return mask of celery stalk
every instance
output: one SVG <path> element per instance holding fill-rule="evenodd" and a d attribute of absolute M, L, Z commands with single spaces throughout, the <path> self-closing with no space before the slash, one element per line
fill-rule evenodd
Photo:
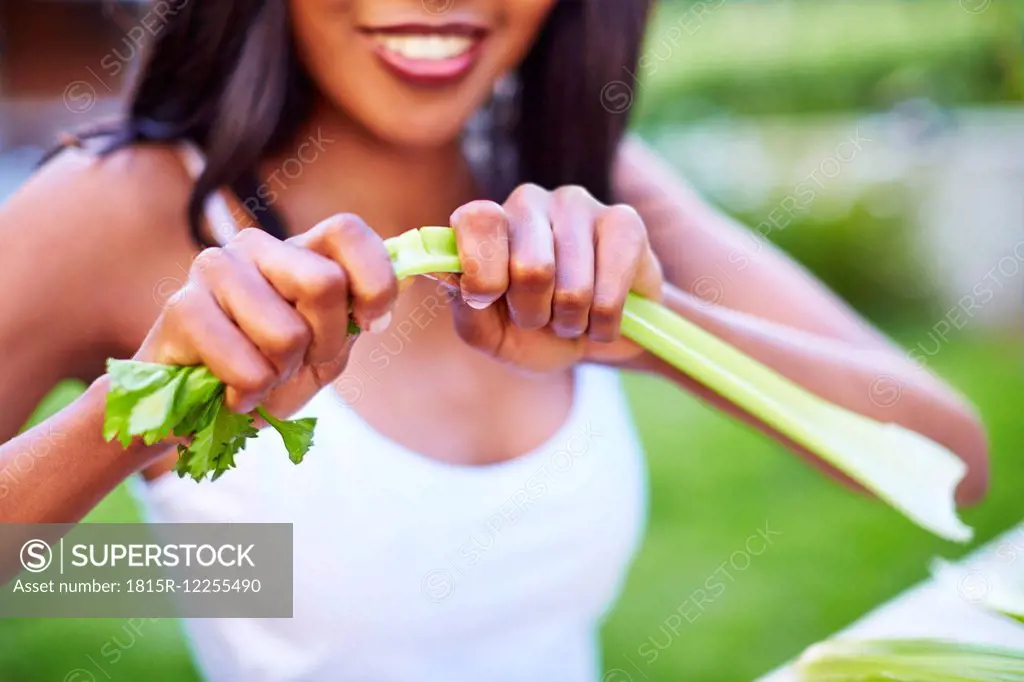
<path fill-rule="evenodd" d="M 461 267 L 454 232 L 451 228 L 439 227 L 425 227 L 407 232 L 384 241 L 395 270 L 397 278 L 401 280 L 412 276 L 434 273 L 461 273 Z"/>
<path fill-rule="evenodd" d="M 919 639 L 889 640 L 857 640 L 837 639 L 817 644 L 807 649 L 794 665 L 795 679 L 801 682 L 1024 682 L 1024 652 L 993 646 L 983 646 L 950 641 Z"/>
<path fill-rule="evenodd" d="M 951 452 L 923 436 L 895 424 L 878 422 L 825 401 L 663 306 L 633 294 L 627 301 L 622 328 L 625 336 L 761 420 L 786 437 L 807 448 L 866 487 L 922 527 L 946 539 L 962 542 L 970 541 L 973 531 L 957 517 L 954 499 L 955 488 L 966 472 L 965 464 Z M 456 273 L 461 271 L 453 230 L 445 227 L 424 227 L 385 241 L 398 278 L 437 272 Z"/>

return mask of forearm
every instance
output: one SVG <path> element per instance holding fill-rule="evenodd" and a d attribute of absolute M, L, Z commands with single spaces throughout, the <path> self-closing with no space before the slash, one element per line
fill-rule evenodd
<path fill-rule="evenodd" d="M 664 303 L 670 308 L 765 365 L 828 401 L 882 422 L 895 422 L 920 433 L 950 449 L 968 463 L 969 473 L 959 492 L 960 501 L 974 501 L 983 494 L 987 480 L 987 443 L 983 429 L 970 406 L 925 370 L 901 354 L 876 345 L 864 347 L 842 340 L 821 336 L 718 306 L 712 306 L 672 286 L 666 286 Z M 664 376 L 773 435 L 772 430 L 694 382 L 674 368 L 647 353 L 632 367 Z M 803 451 L 785 439 L 779 438 L 790 448 Z"/>
<path fill-rule="evenodd" d="M 148 447 L 134 444 L 126 449 L 117 441 L 108 443 L 101 437 L 107 389 L 107 378 L 103 377 L 90 386 L 80 398 L 56 415 L 0 446 L 0 523 L 76 523 L 122 481 L 167 449 L 167 445 Z"/>

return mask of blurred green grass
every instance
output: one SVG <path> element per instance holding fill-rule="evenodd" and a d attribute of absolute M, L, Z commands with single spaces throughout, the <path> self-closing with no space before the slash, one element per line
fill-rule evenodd
<path fill-rule="evenodd" d="M 1024 24 L 1024 0 L 995 0 L 980 12 L 969 12 L 957 1 L 937 0 L 864 2 L 859 0 L 792 0 L 785 2 L 739 2 L 735 0 L 702 0 L 698 2 L 662 2 L 646 43 L 637 77 L 644 83 L 637 90 L 640 120 L 646 124 L 675 122 L 714 115 L 799 115 L 827 111 L 884 108 L 905 97 L 924 96 L 946 106 L 969 103 L 1019 101 L 1024 98 L 1021 52 Z M 624 70 L 623 81 L 635 87 L 633 77 Z"/>
<path fill-rule="evenodd" d="M 926 576 L 931 557 L 958 557 L 970 550 L 931 537 L 887 507 L 842 488 L 764 438 L 682 395 L 667 384 L 637 377 L 628 383 L 651 471 L 652 505 L 647 540 L 632 570 L 625 592 L 604 630 L 606 668 L 625 670 L 635 680 L 674 682 L 683 679 L 741 681 L 763 674 Z M 933 368 L 970 397 L 982 411 L 992 442 L 993 485 L 986 501 L 963 515 L 977 532 L 974 548 L 1024 519 L 1024 469 L 1019 458 L 1024 446 L 1019 407 L 1024 404 L 1024 382 L 1020 338 L 977 337 L 955 338 L 933 358 Z M 773 544 L 759 556 L 736 556 L 729 578 L 717 573 L 724 589 L 707 590 L 708 579 L 768 523 Z M 928 327 L 906 327 L 894 333 L 907 347 L 927 336 Z M 702 587 L 708 593 L 700 607 L 687 599 Z M 674 612 L 688 616 L 681 622 L 668 620 Z M 763 544 L 751 543 L 752 551 L 760 551 Z"/>
<path fill-rule="evenodd" d="M 755 678 L 926 576 L 926 565 L 932 556 L 956 557 L 968 550 L 932 538 L 883 505 L 843 489 L 763 437 L 710 410 L 662 381 L 630 376 L 627 386 L 649 463 L 652 494 L 648 533 L 621 599 L 604 627 L 605 668 L 625 670 L 634 680 L 677 682 L 682 679 L 737 681 Z M 75 669 L 87 670 L 98 679 L 186 682 L 197 679 L 176 622 L 167 620 L 141 626 L 137 635 L 125 620 L 0 620 L 0 678 L 5 682 L 45 682 L 64 679 Z M 934 357 L 934 367 L 977 403 L 990 430 L 993 446 L 993 488 L 985 504 L 966 513 L 980 544 L 1024 518 L 1019 492 L 1024 486 L 1024 469 L 1018 460 L 1024 444 L 1019 414 L 1024 397 L 1019 338 L 956 337 Z M 136 519 L 134 503 L 123 488 L 113 493 L 88 519 L 99 523 Z M 759 555 L 742 557 L 747 538 L 768 527 L 773 543 Z M 699 607 L 686 600 L 717 572 L 725 590 L 709 593 Z M 897 337 L 909 346 L 928 334 L 926 326 L 898 329 Z M 668 620 L 673 613 L 688 614 L 692 622 Z M 734 566 L 722 573 L 719 567 L 733 556 Z M 751 543 L 751 551 L 760 551 L 764 543 Z"/>

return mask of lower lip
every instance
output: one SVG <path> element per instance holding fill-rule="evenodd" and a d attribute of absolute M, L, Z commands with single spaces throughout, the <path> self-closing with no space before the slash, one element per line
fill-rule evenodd
<path fill-rule="evenodd" d="M 415 85 L 443 86 L 457 83 L 469 73 L 478 60 L 484 39 L 477 39 L 469 50 L 458 56 L 449 59 L 437 60 L 410 59 L 388 50 L 378 42 L 373 41 L 374 51 L 377 57 L 387 69 L 402 80 Z"/>

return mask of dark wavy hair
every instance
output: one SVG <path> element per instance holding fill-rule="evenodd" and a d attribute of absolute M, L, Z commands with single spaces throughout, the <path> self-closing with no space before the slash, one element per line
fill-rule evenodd
<path fill-rule="evenodd" d="M 192 141 L 204 151 L 208 165 L 195 184 L 188 207 L 189 224 L 196 239 L 202 243 L 201 216 L 206 198 L 221 187 L 231 186 L 255 170 L 262 159 L 283 150 L 297 136 L 313 102 L 314 86 L 296 57 L 286 0 L 178 0 L 166 23 L 147 48 L 134 81 L 123 120 L 111 129 L 103 148 L 107 153 L 131 144 Z M 517 89 L 510 102 L 511 115 L 491 134 L 505 138 L 512 157 L 511 184 L 530 182 L 551 188 L 569 184 L 581 185 L 607 204 L 612 201 L 611 166 L 628 123 L 628 115 L 607 104 L 606 88 L 635 72 L 652 0 L 558 0 L 534 45 L 516 73 Z"/>

